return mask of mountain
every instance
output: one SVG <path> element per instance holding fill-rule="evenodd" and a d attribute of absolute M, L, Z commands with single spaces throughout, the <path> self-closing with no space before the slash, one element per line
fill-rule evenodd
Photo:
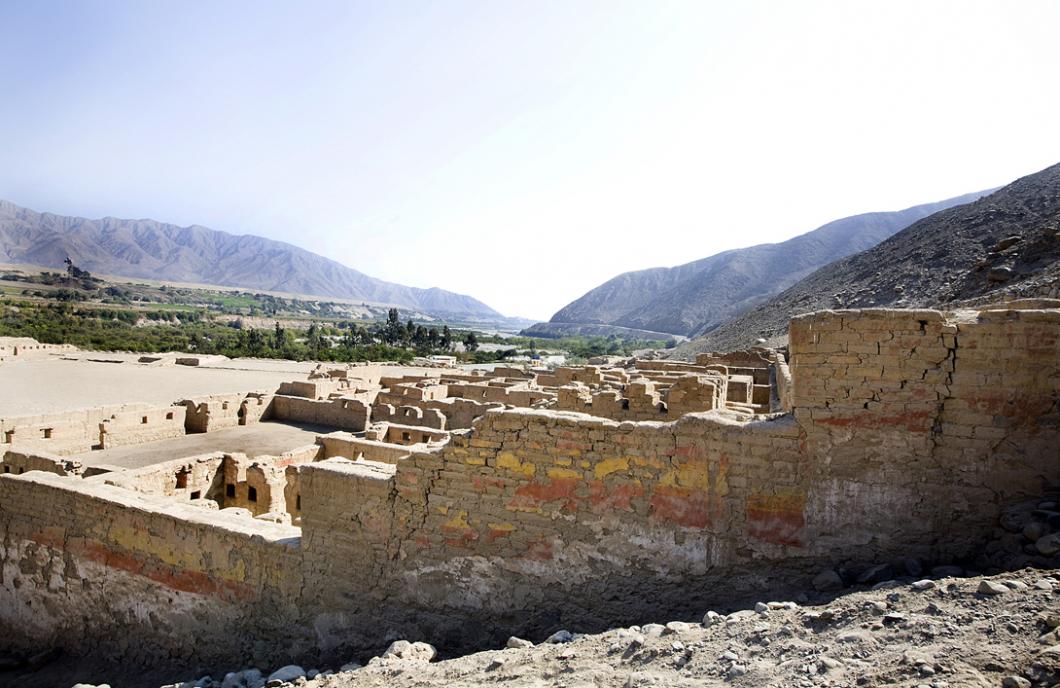
<path fill-rule="evenodd" d="M 435 288 L 419 289 L 380 280 L 298 247 L 252 235 L 234 235 L 200 226 L 181 227 L 152 220 L 126 220 L 108 217 L 98 220 L 39 213 L 0 199 L 0 262 L 20 263 L 60 268 L 68 256 L 80 267 L 96 273 L 130 277 L 206 284 L 325 297 L 334 297 L 416 309 L 433 315 L 467 317 L 489 321 L 504 321 L 503 315 L 472 297 Z"/>
<path fill-rule="evenodd" d="M 1020 179 L 975 202 L 941 211 L 917 222 L 874 247 L 825 266 L 763 304 L 701 337 L 677 347 L 676 356 L 689 356 L 697 351 L 725 350 L 750 346 L 758 337 L 782 344 L 791 316 L 821 309 L 879 307 L 940 307 L 977 304 L 1008 298 L 1056 297 L 1060 292 L 1060 164 Z"/>
<path fill-rule="evenodd" d="M 894 212 L 867 213 L 834 221 L 787 241 L 732 250 L 672 268 L 657 268 L 624 273 L 595 288 L 557 312 L 548 323 L 533 327 L 526 331 L 557 334 L 573 326 L 592 324 L 685 335 L 707 332 L 778 293 L 827 263 L 873 246 L 910 224 L 937 211 L 974 200 L 983 194 L 976 193 Z"/>

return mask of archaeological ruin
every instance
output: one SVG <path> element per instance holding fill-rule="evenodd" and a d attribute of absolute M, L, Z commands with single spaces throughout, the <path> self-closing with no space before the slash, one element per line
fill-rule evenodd
<path fill-rule="evenodd" d="M 330 366 L 102 355 L 23 340 L 0 340 L 0 440 L 4 448 L 0 486 L 0 618 L 18 643 L 149 664 L 167 661 L 226 666 L 359 656 L 398 638 L 424 640 L 449 653 L 499 645 L 511 634 L 539 638 L 561 627 L 589 631 L 724 606 L 744 597 L 805 585 L 820 569 L 848 562 L 955 561 L 976 551 L 1006 505 L 1035 497 L 1060 481 L 1060 302 L 1026 301 L 972 311 L 896 310 L 824 311 L 793 319 L 788 348 L 699 355 L 697 362 L 635 359 L 553 368 L 358 365 Z"/>

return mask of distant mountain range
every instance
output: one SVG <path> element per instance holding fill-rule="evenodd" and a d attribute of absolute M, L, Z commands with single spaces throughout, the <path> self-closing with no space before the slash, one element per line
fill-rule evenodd
<path fill-rule="evenodd" d="M 97 220 L 41 213 L 0 200 L 0 262 L 62 268 L 67 256 L 80 267 L 99 274 L 214 285 L 324 297 L 332 297 L 407 308 L 441 317 L 469 318 L 478 321 L 498 323 L 510 320 L 477 299 L 437 288 L 415 288 L 380 280 L 298 247 L 252 235 L 234 235 L 200 226 L 181 227 L 152 220 L 128 220 L 109 217 Z"/>
<path fill-rule="evenodd" d="M 549 322 L 533 326 L 526 333 L 557 335 L 580 331 L 587 325 L 608 326 L 678 335 L 691 336 L 708 332 L 786 289 L 815 270 L 833 261 L 873 246 L 916 221 L 938 211 L 977 199 L 987 192 L 979 192 L 894 212 L 876 212 L 840 219 L 784 242 L 732 250 L 672 268 L 659 268 L 623 273 L 590 291 L 553 315 Z"/>
<path fill-rule="evenodd" d="M 687 357 L 698 351 L 742 349 L 761 337 L 772 344 L 782 344 L 792 315 L 825 309 L 877 307 L 952 307 L 979 304 L 1006 298 L 1054 298 L 1060 295 L 1060 164 L 1020 179 L 977 201 L 941 211 L 917 222 L 874 247 L 825 266 L 773 298 L 701 337 L 679 346 L 674 355 Z"/>

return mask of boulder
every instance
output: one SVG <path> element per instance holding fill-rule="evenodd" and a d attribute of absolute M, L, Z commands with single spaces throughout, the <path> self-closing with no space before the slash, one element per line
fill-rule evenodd
<path fill-rule="evenodd" d="M 813 579 L 812 584 L 815 590 L 822 592 L 841 589 L 844 584 L 842 578 L 833 570 L 829 569 L 821 572 Z"/>
<path fill-rule="evenodd" d="M 406 640 L 399 640 L 393 642 L 383 654 L 381 658 L 388 659 L 396 659 L 410 661 L 428 662 L 435 658 L 437 651 L 432 645 L 422 642 L 410 642 Z"/>
<path fill-rule="evenodd" d="M 544 642 L 552 644 L 559 644 L 571 642 L 573 639 L 573 634 L 566 630 L 559 630 L 548 637 Z"/>
<path fill-rule="evenodd" d="M 302 667 L 295 665 L 287 665 L 271 673 L 267 678 L 267 682 L 277 681 L 284 682 L 291 682 L 306 675 L 305 671 Z"/>
<path fill-rule="evenodd" d="M 1035 547 L 1043 556 L 1051 556 L 1060 552 L 1060 533 L 1053 533 L 1039 538 L 1035 543 Z"/>
<path fill-rule="evenodd" d="M 1001 595 L 1010 592 L 1010 588 L 1001 583 L 987 580 L 980 581 L 977 591 L 978 593 L 984 595 Z"/>

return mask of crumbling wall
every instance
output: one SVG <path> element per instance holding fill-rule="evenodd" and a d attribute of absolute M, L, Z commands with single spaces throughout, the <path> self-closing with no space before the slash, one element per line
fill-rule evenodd
<path fill-rule="evenodd" d="M 411 447 L 370 439 L 360 438 L 346 432 L 336 432 L 318 437 L 318 441 L 322 447 L 322 459 L 343 458 L 351 460 L 367 460 L 381 463 L 394 464 L 408 457 L 412 451 Z M 425 449 L 423 445 L 418 449 Z"/>
<path fill-rule="evenodd" d="M 72 410 L 58 413 L 17 416 L 0 419 L 0 447 L 10 448 L 15 445 L 35 451 L 41 451 L 63 455 L 78 453 L 100 448 L 100 424 L 109 418 L 131 416 L 141 414 L 156 415 L 161 409 L 142 404 L 130 404 Z M 167 413 L 170 407 L 161 407 Z"/>
<path fill-rule="evenodd" d="M 393 423 L 414 426 L 421 426 L 441 430 L 446 429 L 446 416 L 437 408 L 429 408 L 421 405 L 430 402 L 413 402 L 413 404 L 398 407 L 388 404 L 378 403 L 371 408 L 371 417 L 373 421 Z"/>
<path fill-rule="evenodd" d="M 187 433 L 204 433 L 224 428 L 255 423 L 268 417 L 272 395 L 262 392 L 237 393 L 207 396 L 184 400 L 180 402 L 185 408 L 185 427 Z"/>
<path fill-rule="evenodd" d="M 0 466 L 2 466 L 2 473 L 9 474 L 21 474 L 25 472 L 36 470 L 50 472 L 59 475 L 79 475 L 83 473 L 83 465 L 79 461 L 65 458 L 61 456 L 37 451 L 20 451 L 10 450 L 4 453 Z"/>
<path fill-rule="evenodd" d="M 298 648 L 296 615 L 301 579 L 297 529 L 194 507 L 159 497 L 134 492 L 100 482 L 35 472 L 16 477 L 0 477 L 0 499 L 5 547 L 0 550 L 0 603 L 8 646 L 56 646 L 73 652 L 118 658 L 132 666 L 158 666 L 168 661 L 193 662 L 231 661 L 233 657 L 279 657 Z M 303 631 L 302 648 L 312 644 Z M 285 639 L 282 647 L 271 644 L 277 638 Z"/>
<path fill-rule="evenodd" d="M 371 415 L 371 408 L 361 400 L 355 399 L 338 398 L 329 400 L 315 400 L 298 397 L 275 395 L 272 401 L 272 411 L 271 415 L 272 419 L 319 425 L 357 432 L 365 430 Z"/>
<path fill-rule="evenodd" d="M 185 418 L 186 408 L 182 405 L 117 412 L 102 420 L 99 425 L 99 447 L 105 449 L 132 444 L 139 444 L 182 436 L 185 432 Z"/>
<path fill-rule="evenodd" d="M 186 501 L 197 498 L 219 499 L 223 490 L 221 465 L 225 455 L 221 451 L 181 458 L 154 464 L 141 468 L 105 474 L 93 479 L 109 484 L 145 494 L 179 498 Z"/>
<path fill-rule="evenodd" d="M 24 337 L 0 337 L 0 363 L 6 360 L 11 361 L 39 359 L 78 351 L 77 347 L 67 344 L 49 344 L 41 343 L 32 338 Z"/>

